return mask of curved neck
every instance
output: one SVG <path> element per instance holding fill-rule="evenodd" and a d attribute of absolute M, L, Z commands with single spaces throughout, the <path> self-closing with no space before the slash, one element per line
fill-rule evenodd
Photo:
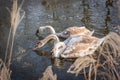
<path fill-rule="evenodd" d="M 56 34 L 56 33 L 53 27 L 51 26 L 46 26 L 46 28 L 50 29 L 50 30 L 52 34 Z"/>
<path fill-rule="evenodd" d="M 59 42 L 61 41 L 59 39 L 56 35 L 52 34 L 48 36 L 44 39 L 40 41 L 44 44 L 46 44 L 48 41 L 53 40 L 54 40 L 54 44 L 58 43 Z"/>

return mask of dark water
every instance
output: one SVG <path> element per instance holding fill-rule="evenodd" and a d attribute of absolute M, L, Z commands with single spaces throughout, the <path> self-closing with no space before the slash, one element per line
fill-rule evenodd
<path fill-rule="evenodd" d="M 81 76 L 75 77 L 74 75 L 66 73 L 66 72 L 69 67 L 71 63 L 67 62 L 63 63 L 61 67 L 58 67 L 54 66 L 54 60 L 53 60 L 48 56 L 40 56 L 38 55 L 39 53 L 36 54 L 32 49 L 37 41 L 39 41 L 35 34 L 36 30 L 41 26 L 46 25 L 50 25 L 54 27 L 57 33 L 58 32 L 59 32 L 70 26 L 85 26 L 89 29 L 91 30 L 95 30 L 95 36 L 101 37 L 108 34 L 110 30 L 111 31 L 112 31 L 114 27 L 120 24 L 120 21 L 118 17 L 118 13 L 117 0 L 25 0 L 22 11 L 25 11 L 26 14 L 24 18 L 20 24 L 17 30 L 16 37 L 15 36 L 14 52 L 13 59 L 11 68 L 12 70 L 12 80 L 35 80 L 39 77 L 41 76 L 44 71 L 49 65 L 53 65 L 53 70 L 58 76 L 58 80 L 78 80 L 83 77 Z M 11 1 L 3 0 L 5 1 L 0 0 L 0 6 L 1 4 L 0 11 L 0 56 L 1 58 L 4 54 L 6 45 L 6 40 L 8 35 L 9 27 L 9 17 L 8 13 L 5 7 L 9 7 L 11 3 Z M 49 44 L 42 49 L 49 53 L 50 49 L 50 48 Z"/>

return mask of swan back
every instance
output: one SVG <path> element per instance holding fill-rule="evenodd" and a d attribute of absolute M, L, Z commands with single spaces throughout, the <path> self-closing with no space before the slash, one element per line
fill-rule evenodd
<path fill-rule="evenodd" d="M 82 57 L 93 54 L 102 43 L 105 39 L 105 37 L 100 39 L 99 39 L 95 37 L 87 37 L 89 38 L 88 40 L 86 36 L 86 38 L 84 38 L 82 42 L 76 42 L 70 46 L 67 46 L 63 53 L 62 55 L 61 53 L 61 57 L 66 58 L 71 58 Z M 86 41 L 87 40 L 89 41 Z"/>
<path fill-rule="evenodd" d="M 57 36 L 65 38 L 67 38 L 71 36 L 71 37 L 73 36 L 80 35 L 78 36 L 87 35 L 92 36 L 94 32 L 95 31 L 91 31 L 84 27 L 85 26 L 81 27 L 75 27 L 77 26 L 73 27 L 70 27 L 64 30 L 63 32 L 57 33 Z"/>

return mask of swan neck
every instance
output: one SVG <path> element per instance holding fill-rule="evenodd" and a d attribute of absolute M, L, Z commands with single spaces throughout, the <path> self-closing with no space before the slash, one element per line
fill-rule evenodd
<path fill-rule="evenodd" d="M 51 33 L 54 34 L 56 33 L 53 27 L 51 26 L 47 26 L 46 28 L 50 29 Z"/>
<path fill-rule="evenodd" d="M 49 41 L 52 40 L 54 40 L 54 44 L 58 43 L 60 41 L 58 37 L 57 36 L 52 34 L 52 35 L 47 36 L 46 38 L 41 41 L 45 44 Z"/>

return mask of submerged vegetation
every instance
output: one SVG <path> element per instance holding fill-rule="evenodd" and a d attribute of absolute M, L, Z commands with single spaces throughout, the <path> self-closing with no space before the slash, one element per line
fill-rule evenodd
<path fill-rule="evenodd" d="M 14 40 L 17 28 L 20 22 L 24 16 L 24 13 L 21 18 L 20 13 L 20 12 L 23 2 L 22 0 L 22 3 L 19 7 L 18 5 L 18 1 L 17 0 L 13 0 L 13 5 L 11 10 L 8 9 L 8 10 L 10 14 L 10 20 L 11 18 L 10 22 L 11 26 L 10 24 L 10 28 L 7 44 L 5 56 L 5 60 L 3 61 L 4 60 L 0 60 L 0 80 L 10 80 L 11 72 L 10 68 L 12 56 L 13 52 L 12 54 L 13 48 Z"/>

